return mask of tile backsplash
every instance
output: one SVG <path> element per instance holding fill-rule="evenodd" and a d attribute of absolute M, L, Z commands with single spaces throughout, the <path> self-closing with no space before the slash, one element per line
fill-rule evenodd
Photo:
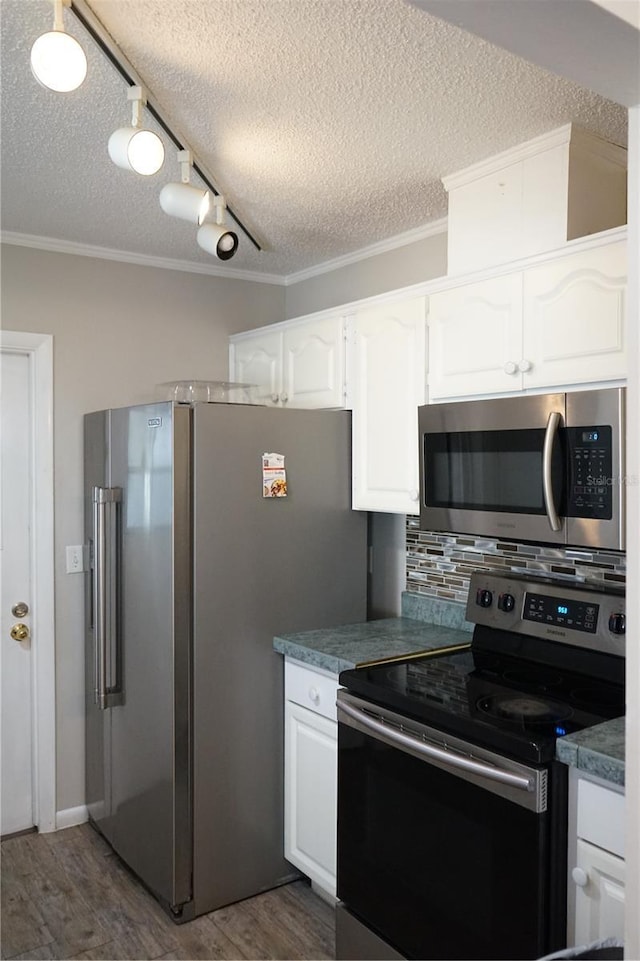
<path fill-rule="evenodd" d="M 520 544 L 460 534 L 420 531 L 418 517 L 407 517 L 406 530 L 406 559 L 407 591 L 466 603 L 470 575 L 474 569 L 497 569 L 519 573 L 539 574 L 579 581 L 625 585 L 626 575 L 626 554 L 593 550 L 561 548 L 534 544 Z"/>

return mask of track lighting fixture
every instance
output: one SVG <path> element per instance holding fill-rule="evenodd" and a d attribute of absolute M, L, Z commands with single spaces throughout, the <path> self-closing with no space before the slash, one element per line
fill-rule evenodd
<path fill-rule="evenodd" d="M 132 104 L 132 126 L 119 128 L 109 137 L 108 150 L 110 158 L 117 166 L 146 176 L 154 174 L 163 166 L 165 153 L 163 142 L 157 134 L 141 127 L 142 108 L 146 105 L 146 97 L 141 87 L 136 85 L 128 87 L 127 98 Z"/>
<path fill-rule="evenodd" d="M 71 0 L 54 0 L 54 23 L 53 30 L 42 35 L 36 39 L 31 50 L 31 66 L 33 74 L 40 84 L 56 92 L 69 92 L 78 88 L 84 80 L 87 72 L 87 60 L 83 49 L 76 39 L 64 31 L 63 16 L 63 6 L 70 6 Z"/>
<path fill-rule="evenodd" d="M 224 213 L 226 209 L 226 204 L 222 196 L 217 196 L 212 200 L 216 210 L 216 223 L 204 223 L 197 232 L 197 242 L 202 249 L 224 261 L 231 259 L 238 250 L 238 235 L 224 225 Z"/>
<path fill-rule="evenodd" d="M 211 195 L 209 191 L 200 189 L 190 185 L 190 169 L 192 165 L 192 155 L 190 150 L 179 150 L 177 156 L 182 172 L 181 183 L 168 183 L 162 189 L 160 195 L 160 204 L 164 212 L 172 216 L 187 220 L 200 226 L 203 222 L 209 211 L 211 203 Z"/>

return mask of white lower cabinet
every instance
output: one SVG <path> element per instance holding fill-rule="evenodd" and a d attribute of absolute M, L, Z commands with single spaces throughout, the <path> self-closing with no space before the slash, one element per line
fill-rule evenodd
<path fill-rule="evenodd" d="M 575 929 L 575 944 L 583 944 L 610 937 L 616 937 L 622 940 L 624 936 L 625 872 L 625 863 L 623 859 L 588 842 L 578 838 L 577 847 L 577 863 L 573 873 L 573 879 L 576 884 Z"/>
<path fill-rule="evenodd" d="M 338 684 L 336 677 L 287 660 L 285 666 L 285 857 L 327 894 L 335 898 L 336 886 L 337 768 L 337 727 L 335 703 Z"/>
<path fill-rule="evenodd" d="M 569 913 L 568 936 L 569 944 L 580 945 L 611 937 L 623 940 L 625 907 L 624 814 L 625 794 L 584 778 L 578 778 L 576 787 L 574 848 L 570 845 L 569 878 Z"/>
<path fill-rule="evenodd" d="M 359 309 L 353 319 L 352 361 L 348 369 L 353 415 L 353 508 L 364 510 L 410 514 L 419 514 L 418 447 L 417 408 L 426 402 L 426 297 L 419 297 Z"/>

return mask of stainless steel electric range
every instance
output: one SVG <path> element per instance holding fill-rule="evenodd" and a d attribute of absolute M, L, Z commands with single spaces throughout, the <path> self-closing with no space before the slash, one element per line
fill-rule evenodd
<path fill-rule="evenodd" d="M 338 776 L 337 959 L 534 959 L 566 945 L 566 878 L 567 768 L 555 759 L 556 738 L 624 714 L 624 597 L 621 592 L 547 579 L 477 572 L 471 578 L 466 618 L 476 624 L 469 649 L 419 657 L 342 672 L 338 697 Z"/>

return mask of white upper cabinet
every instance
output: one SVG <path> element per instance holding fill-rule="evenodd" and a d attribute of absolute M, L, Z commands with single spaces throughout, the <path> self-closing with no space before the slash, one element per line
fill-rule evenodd
<path fill-rule="evenodd" d="M 234 381 L 259 385 L 258 400 L 270 406 L 302 408 L 340 408 L 345 406 L 345 343 L 344 320 L 340 313 L 278 325 L 233 336 L 230 340 L 230 378 Z"/>
<path fill-rule="evenodd" d="M 606 230 L 626 223 L 626 150 L 573 125 L 568 124 L 442 179 L 448 194 L 448 274 L 458 275 L 532 256 L 561 247 L 567 241 Z"/>
<path fill-rule="evenodd" d="M 230 381 L 256 385 L 258 389 L 256 401 L 273 405 L 278 404 L 281 387 L 282 371 L 282 335 L 279 330 L 269 329 L 250 334 L 232 337 L 230 343 Z"/>
<path fill-rule="evenodd" d="M 561 388 L 566 386 L 621 380 L 626 377 L 625 316 L 626 266 L 626 242 L 616 241 L 555 258 L 527 268 L 434 293 L 429 299 L 429 400 L 495 394 L 547 387 Z"/>
<path fill-rule="evenodd" d="M 425 296 L 359 308 L 353 319 L 352 361 L 349 366 L 349 380 L 353 411 L 353 507 L 357 509 L 412 514 L 419 513 L 417 408 L 426 400 Z"/>
<path fill-rule="evenodd" d="M 524 379 L 527 387 L 567 385 L 625 378 L 627 373 L 625 339 L 626 243 L 616 243 L 532 268 L 524 272 L 524 334 L 525 352 L 532 366 Z"/>
<path fill-rule="evenodd" d="M 514 390 L 521 384 L 518 362 L 523 357 L 522 340 L 522 274 L 516 273 L 465 285 L 434 294 L 429 299 L 428 316 L 429 338 L 429 399 Z"/>

